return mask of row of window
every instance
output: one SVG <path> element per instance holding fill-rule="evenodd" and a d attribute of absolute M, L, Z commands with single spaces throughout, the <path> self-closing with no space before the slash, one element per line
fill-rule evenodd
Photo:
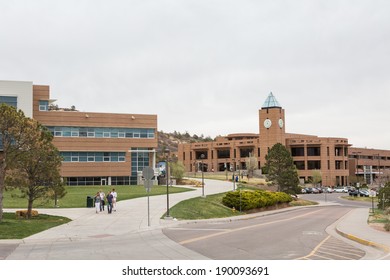
<path fill-rule="evenodd" d="M 294 164 L 298 170 L 305 170 L 307 164 L 307 170 L 320 170 L 321 168 L 321 161 L 307 161 L 307 163 L 304 162 L 306 161 L 294 161 Z M 335 169 L 338 170 L 344 169 L 347 170 L 348 168 L 348 161 L 335 161 Z M 330 162 L 328 159 L 327 164 L 327 168 L 329 171 L 330 167 Z"/>
<path fill-rule="evenodd" d="M 109 177 L 111 178 L 105 177 L 69 177 L 65 178 L 66 185 L 71 186 L 82 186 L 86 185 L 87 186 L 108 185 L 109 182 L 111 186 L 112 185 L 130 185 L 130 177 L 128 176 L 119 176 L 115 177 Z"/>
<path fill-rule="evenodd" d="M 53 136 L 58 137 L 79 137 L 102 138 L 155 138 L 155 129 L 133 128 L 107 128 L 85 127 L 48 127 Z"/>
<path fill-rule="evenodd" d="M 308 147 L 307 146 L 306 151 L 307 156 L 321 156 L 321 147 Z M 305 156 L 305 148 L 303 147 L 292 147 L 291 150 L 291 154 L 294 158 L 295 157 Z M 348 154 L 348 149 L 344 147 L 335 147 L 334 150 L 334 155 L 337 156 L 347 156 Z M 331 148 L 327 147 L 327 156 L 330 156 L 330 149 Z"/>
<path fill-rule="evenodd" d="M 62 157 L 64 162 L 125 162 L 125 152 L 61 152 L 60 154 Z"/>

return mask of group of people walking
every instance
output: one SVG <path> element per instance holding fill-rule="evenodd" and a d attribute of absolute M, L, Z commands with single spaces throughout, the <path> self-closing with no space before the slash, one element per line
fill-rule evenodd
<path fill-rule="evenodd" d="M 107 205 L 108 214 L 112 214 L 112 211 L 116 211 L 117 192 L 113 188 L 111 192 L 110 190 L 106 196 L 102 190 L 98 192 L 94 198 L 94 201 L 96 213 L 98 213 L 104 211 L 105 205 Z"/>

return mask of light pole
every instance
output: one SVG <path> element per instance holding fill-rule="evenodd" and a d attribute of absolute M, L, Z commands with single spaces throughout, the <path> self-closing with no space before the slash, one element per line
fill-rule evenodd
<path fill-rule="evenodd" d="M 226 181 L 228 181 L 228 172 L 227 163 L 227 159 L 225 159 L 225 169 L 226 177 Z"/>
<path fill-rule="evenodd" d="M 171 219 L 170 215 L 169 200 L 169 157 L 170 151 L 169 149 L 165 149 L 164 153 L 166 154 L 166 167 L 165 165 L 166 171 L 166 184 L 167 190 L 166 188 L 167 198 L 167 213 L 165 219 Z"/>
<path fill-rule="evenodd" d="M 353 153 L 356 157 L 356 178 L 357 180 L 356 187 L 359 188 L 358 185 L 359 187 L 359 183 L 358 180 L 359 182 L 358 175 L 358 166 L 359 154 L 361 154 L 361 152 L 352 152 L 352 155 Z"/>
<path fill-rule="evenodd" d="M 201 160 L 201 164 L 202 178 L 202 197 L 205 197 L 204 190 L 204 167 L 203 160 L 205 159 L 205 155 L 202 153 L 200 156 Z"/>
<path fill-rule="evenodd" d="M 235 191 L 235 171 L 236 165 L 235 164 L 235 160 L 233 157 L 232 161 L 233 165 L 232 163 L 233 167 L 233 191 Z"/>
<path fill-rule="evenodd" d="M 380 171 L 380 154 L 378 153 L 379 154 L 375 154 L 373 155 L 377 156 L 378 162 L 378 166 L 377 170 L 378 170 L 377 180 L 379 181 Z"/>

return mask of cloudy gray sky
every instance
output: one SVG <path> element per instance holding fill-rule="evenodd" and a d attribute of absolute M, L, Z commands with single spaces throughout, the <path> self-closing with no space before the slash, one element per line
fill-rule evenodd
<path fill-rule="evenodd" d="M 348 138 L 354 146 L 371 148 L 390 149 L 390 0 L 360 0 L 330 1 L 297 0 L 293 1 L 267 0 L 154 0 L 67 0 L 60 1 L 46 0 L 0 0 L 0 80 L 31 81 L 35 84 L 50 85 L 52 98 L 58 99 L 57 105 L 64 107 L 74 105 L 82 111 L 157 114 L 159 130 L 170 132 L 176 131 L 208 136 L 242 132 L 258 133 L 258 111 L 271 90 L 286 111 L 286 132 Z"/>

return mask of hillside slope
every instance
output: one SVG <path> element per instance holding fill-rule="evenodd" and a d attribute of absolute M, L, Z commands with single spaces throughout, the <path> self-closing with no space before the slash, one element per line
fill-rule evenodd
<path fill-rule="evenodd" d="M 168 133 L 168 132 L 159 131 L 158 134 L 158 150 L 162 151 L 168 148 L 171 152 L 177 152 L 179 143 L 180 144 L 190 143 L 205 142 L 211 141 L 215 140 L 208 136 L 204 138 L 203 134 L 199 136 L 195 134 L 191 136 L 187 131 L 183 134 L 179 132 Z"/>

